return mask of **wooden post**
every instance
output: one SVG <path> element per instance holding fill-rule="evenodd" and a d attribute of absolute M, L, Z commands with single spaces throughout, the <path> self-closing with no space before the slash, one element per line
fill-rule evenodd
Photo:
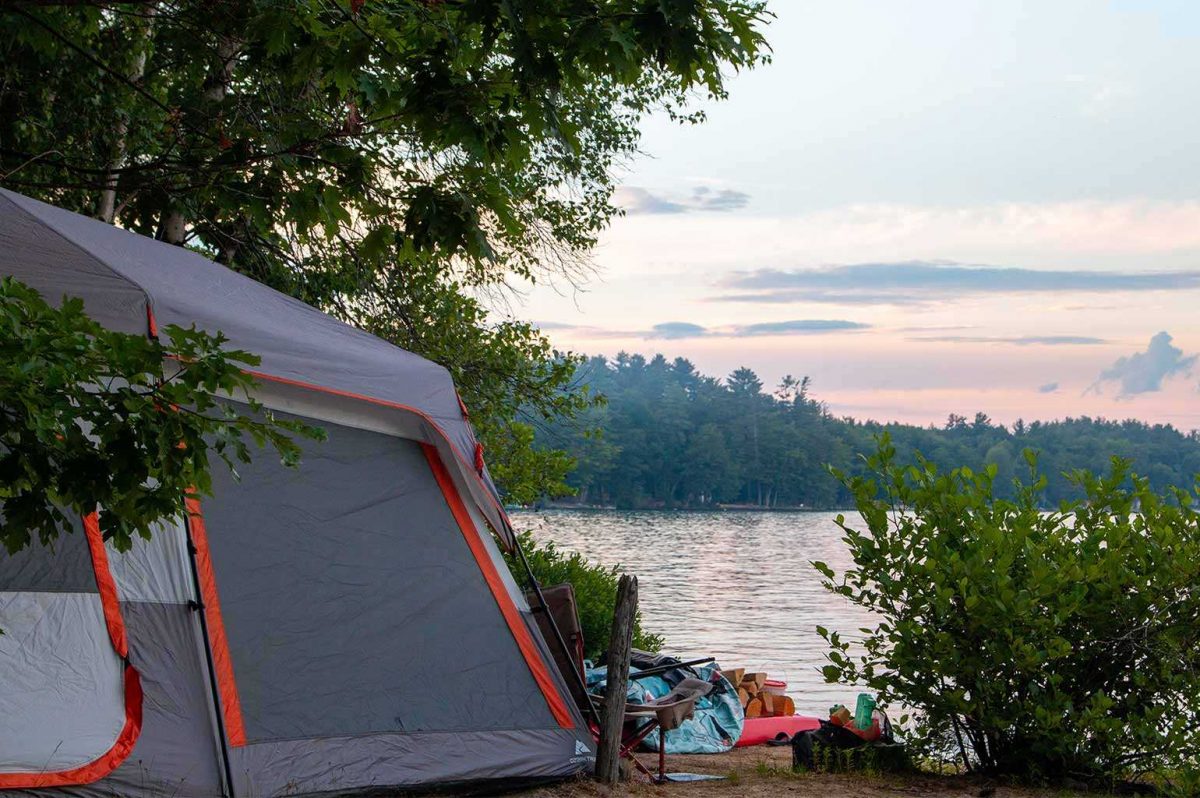
<path fill-rule="evenodd" d="M 613 623 L 607 657 L 607 686 L 601 714 L 601 729 L 596 764 L 596 777 L 602 784 L 618 784 L 620 772 L 620 746 L 626 701 L 626 690 L 628 681 L 634 622 L 637 609 L 637 580 L 635 576 L 623 575 L 619 582 Z"/>

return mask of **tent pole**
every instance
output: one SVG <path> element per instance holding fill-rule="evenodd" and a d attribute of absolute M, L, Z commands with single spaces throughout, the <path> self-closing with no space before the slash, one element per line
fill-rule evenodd
<path fill-rule="evenodd" d="M 514 549 L 517 553 L 540 605 L 539 609 L 546 617 L 553 632 L 557 643 L 565 655 L 565 659 L 570 663 L 572 674 L 582 691 L 588 698 L 586 710 L 596 724 L 600 728 L 600 716 L 587 691 L 586 681 L 580 672 L 561 632 L 547 604 L 538 581 L 534 575 L 516 534 L 512 535 Z"/>
<path fill-rule="evenodd" d="M 216 679 L 205 608 L 203 602 L 196 558 L 197 551 L 192 541 L 191 522 L 186 511 L 184 515 L 187 533 L 187 548 L 195 598 L 194 602 L 189 602 L 189 607 L 198 612 L 199 616 L 208 673 L 220 746 L 224 779 L 228 798 L 236 798 L 229 752 L 227 742 L 219 689 Z"/>

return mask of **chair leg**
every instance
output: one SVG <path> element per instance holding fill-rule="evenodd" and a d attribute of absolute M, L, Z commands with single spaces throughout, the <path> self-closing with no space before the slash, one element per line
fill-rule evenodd
<path fill-rule="evenodd" d="M 656 783 L 655 773 L 641 763 L 633 752 L 636 747 L 658 726 L 657 721 L 650 721 L 636 732 L 622 740 L 618 754 L 632 763 L 636 769 L 646 776 L 651 783 Z"/>
<path fill-rule="evenodd" d="M 659 741 L 658 752 L 659 756 L 658 783 L 664 783 L 666 780 L 665 751 L 665 731 L 660 725 L 659 730 Z"/>
<path fill-rule="evenodd" d="M 640 761 L 633 753 L 627 753 L 626 757 L 635 767 L 639 771 L 652 783 L 656 783 L 656 777 L 653 771 L 650 770 L 644 765 Z"/>

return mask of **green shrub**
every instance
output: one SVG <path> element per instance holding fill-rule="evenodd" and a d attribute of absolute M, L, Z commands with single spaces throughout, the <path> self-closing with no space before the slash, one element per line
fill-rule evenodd
<path fill-rule="evenodd" d="M 959 759 L 967 768 L 1030 778 L 1128 779 L 1152 773 L 1194 773 L 1200 753 L 1200 516 L 1195 509 L 1195 494 L 1176 489 L 1159 496 L 1119 458 L 1105 477 L 1079 471 L 1071 475 L 1087 498 L 1046 512 L 1039 501 L 1047 480 L 1038 474 L 1036 454 L 1026 451 L 1029 481 L 1017 481 L 1013 501 L 993 496 L 994 466 L 979 474 L 964 468 L 943 474 L 918 454 L 915 466 L 898 466 L 890 440 L 883 436 L 863 478 L 836 474 L 852 492 L 865 530 L 838 518 L 855 565 L 840 577 L 820 562 L 826 587 L 876 614 L 880 620 L 860 643 L 819 628 L 831 646 L 826 681 L 860 682 L 915 710 L 915 738 L 926 750 Z"/>
<path fill-rule="evenodd" d="M 596 660 L 607 647 L 611 631 L 619 577 L 622 572 L 619 565 L 609 568 L 590 562 L 576 552 L 566 553 L 558 549 L 552 541 L 540 546 L 528 531 L 520 534 L 520 540 L 531 570 L 541 586 L 550 586 L 566 582 L 573 585 L 584 638 L 586 658 Z M 636 617 L 633 644 L 635 648 L 657 652 L 664 642 L 662 637 L 645 631 L 642 627 L 640 611 Z M 523 589 L 531 589 L 526 573 L 518 558 L 511 555 L 508 559 L 510 569 Z"/>

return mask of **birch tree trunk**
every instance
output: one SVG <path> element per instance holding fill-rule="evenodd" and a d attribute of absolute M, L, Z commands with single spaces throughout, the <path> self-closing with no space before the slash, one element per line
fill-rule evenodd
<path fill-rule="evenodd" d="M 236 62 L 242 43 L 240 39 L 230 35 L 221 35 L 217 44 L 218 63 L 210 73 L 202 96 L 207 110 L 221 103 L 227 95 Z M 186 235 L 188 221 L 181 208 L 173 206 L 165 210 L 160 227 L 160 239 L 168 243 L 183 245 Z"/>
<path fill-rule="evenodd" d="M 115 220 L 117 186 L 121 170 L 125 165 L 127 154 L 127 138 L 129 127 L 129 120 L 123 115 L 117 118 L 114 127 L 114 153 L 104 179 L 104 185 L 98 206 L 97 218 L 111 225 Z M 157 4 L 151 4 L 146 9 L 145 16 L 136 23 L 132 33 L 138 44 L 128 76 L 130 83 L 140 84 L 143 78 L 153 29 L 154 19 L 158 12 Z"/>

